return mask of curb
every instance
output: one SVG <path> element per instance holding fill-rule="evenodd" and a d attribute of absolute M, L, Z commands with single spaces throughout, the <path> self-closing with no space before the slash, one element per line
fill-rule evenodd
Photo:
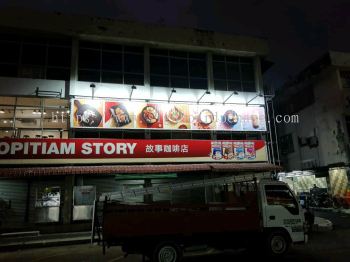
<path fill-rule="evenodd" d="M 15 251 L 21 249 L 40 248 L 45 247 L 62 246 L 67 245 L 84 244 L 92 242 L 90 237 L 78 237 L 80 238 L 60 239 L 47 239 L 39 240 L 27 241 L 19 242 L 21 241 L 16 242 L 0 244 L 0 251 Z"/>

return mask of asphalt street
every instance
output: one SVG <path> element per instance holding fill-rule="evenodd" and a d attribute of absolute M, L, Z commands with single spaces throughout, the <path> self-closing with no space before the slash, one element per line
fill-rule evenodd
<path fill-rule="evenodd" d="M 326 218 L 332 221 L 334 225 L 334 230 L 326 232 L 314 232 L 310 237 L 309 243 L 305 245 L 294 245 L 283 260 L 288 261 L 349 261 L 350 253 L 350 216 L 345 214 L 317 212 L 316 215 Z M 141 256 L 135 255 L 131 255 L 125 258 L 119 247 L 112 247 L 107 250 L 106 255 L 102 255 L 102 248 L 96 245 L 85 244 L 81 245 L 77 245 L 54 247 L 21 250 L 10 252 L 4 252 L 0 254 L 0 261 L 12 262 L 13 261 L 25 261 L 42 262 L 47 261 L 51 262 L 62 261 L 66 262 L 89 261 L 100 261 L 113 262 L 117 261 L 126 262 L 133 262 L 142 261 Z M 257 257 L 261 258 L 261 255 L 257 253 L 250 253 L 244 250 L 236 251 L 228 251 L 218 253 L 212 250 L 208 250 L 204 256 L 203 252 L 187 254 L 184 261 L 190 262 L 199 261 L 203 262 L 210 261 L 239 261 Z"/>

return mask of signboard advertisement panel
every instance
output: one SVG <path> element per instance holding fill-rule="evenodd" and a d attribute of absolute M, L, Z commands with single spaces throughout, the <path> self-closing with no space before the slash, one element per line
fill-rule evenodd
<path fill-rule="evenodd" d="M 74 99 L 71 103 L 71 127 L 76 128 L 115 128 L 138 129 L 163 129 L 212 130 L 235 131 L 266 131 L 266 123 L 264 107 L 256 106 L 232 105 L 208 105 L 186 104 L 154 103 L 146 103 L 127 101 L 110 101 L 96 100 Z"/>
<path fill-rule="evenodd" d="M 266 145 L 264 141 L 260 140 L 227 140 L 223 141 L 203 140 L 149 140 L 115 139 L 0 139 L 0 164 L 60 164 L 83 163 L 140 163 L 207 162 L 262 162 L 267 161 Z"/>

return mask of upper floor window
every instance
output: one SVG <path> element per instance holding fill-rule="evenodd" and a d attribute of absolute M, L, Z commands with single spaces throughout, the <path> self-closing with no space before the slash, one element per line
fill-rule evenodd
<path fill-rule="evenodd" d="M 280 139 L 281 150 L 283 155 L 286 155 L 294 152 L 294 147 L 293 138 L 292 134 L 288 134 L 281 136 Z"/>
<path fill-rule="evenodd" d="M 340 75 L 343 88 L 350 88 L 350 71 L 340 71 Z"/>
<path fill-rule="evenodd" d="M 144 85 L 144 48 L 141 46 L 127 46 L 112 44 L 103 44 L 91 42 L 80 41 L 79 51 L 78 80 L 82 81 L 99 82 L 110 83 Z"/>
<path fill-rule="evenodd" d="M 157 86 L 179 88 L 206 89 L 208 88 L 207 74 L 206 53 L 197 53 L 159 49 L 150 48 L 150 82 L 151 86 Z"/>
<path fill-rule="evenodd" d="M 248 57 L 238 57 L 219 55 L 213 55 L 213 69 L 214 87 L 216 90 L 229 91 L 235 91 L 256 92 L 255 84 L 254 71 L 254 66 L 253 59 Z"/>
<path fill-rule="evenodd" d="M 11 35 L 3 35 L 0 41 L 0 76 L 15 77 L 19 77 L 39 79 L 68 80 L 70 79 L 71 56 L 71 39 L 52 38 L 28 37 L 24 36 L 18 37 Z"/>

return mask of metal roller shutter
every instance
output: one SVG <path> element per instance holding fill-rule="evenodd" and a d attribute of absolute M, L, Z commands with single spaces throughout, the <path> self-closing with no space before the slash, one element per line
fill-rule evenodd
<path fill-rule="evenodd" d="M 4 216 L 4 220 L 2 224 L 2 228 L 13 227 L 19 227 L 24 226 L 25 221 L 26 205 L 26 201 L 27 195 L 28 185 L 26 180 L 20 180 L 0 179 L 0 197 L 5 203 L 11 200 L 11 208 L 3 211 Z"/>

